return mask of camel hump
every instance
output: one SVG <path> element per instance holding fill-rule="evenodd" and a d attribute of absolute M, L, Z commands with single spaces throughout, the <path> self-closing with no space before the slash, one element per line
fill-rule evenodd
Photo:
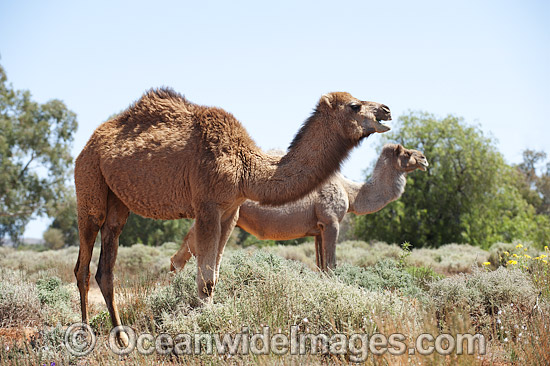
<path fill-rule="evenodd" d="M 177 92 L 172 88 L 164 86 L 159 88 L 152 88 L 147 91 L 142 98 L 155 99 L 169 99 L 187 102 L 186 98 L 182 94 Z"/>
<path fill-rule="evenodd" d="M 149 125 L 153 125 L 164 122 L 171 122 L 180 120 L 191 113 L 192 105 L 183 95 L 168 87 L 162 87 L 160 88 L 152 88 L 145 92 L 138 100 L 133 103 L 125 110 L 112 119 L 111 121 L 118 125 L 136 124 Z"/>

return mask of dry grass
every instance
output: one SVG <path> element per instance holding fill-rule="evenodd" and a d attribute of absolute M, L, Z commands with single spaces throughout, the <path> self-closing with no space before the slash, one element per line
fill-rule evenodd
<path fill-rule="evenodd" d="M 418 267 L 425 267 L 430 268 L 439 273 L 447 275 L 461 273 L 470 272 L 473 267 L 480 266 L 489 258 L 490 253 L 480 248 L 464 244 L 447 244 L 435 249 L 425 248 L 413 249 L 407 259 L 409 264 Z M 403 255 L 402 249 L 396 244 L 387 244 L 382 242 L 344 241 L 336 246 L 336 257 L 339 264 L 346 263 L 362 267 L 371 266 L 385 258 L 397 260 Z M 265 248 L 265 250 L 279 255 L 287 259 L 297 260 L 308 265 L 311 269 L 315 269 L 315 252 L 314 243 L 310 242 L 294 246 L 278 246 Z"/>
<path fill-rule="evenodd" d="M 527 269 L 512 266 L 491 271 L 487 266 L 475 267 L 476 262 L 487 260 L 489 253 L 472 247 L 452 244 L 435 250 L 414 250 L 407 256 L 400 248 L 382 243 L 345 242 L 338 247 L 339 270 L 331 275 L 322 275 L 311 269 L 314 247 L 309 243 L 289 248 L 277 247 L 259 250 L 228 250 L 224 256 L 220 281 L 216 289 L 214 304 L 201 307 L 196 295 L 194 260 L 176 276 L 167 273 L 170 255 L 177 249 L 174 243 L 155 248 L 140 245 L 121 249 L 116 273 L 120 307 L 124 325 L 129 323 L 137 332 L 168 333 L 214 333 L 235 334 L 246 324 L 252 333 L 260 332 L 265 324 L 275 332 L 288 333 L 295 324 L 301 331 L 326 335 L 380 332 L 384 334 L 403 333 L 409 345 L 421 334 L 483 332 L 488 342 L 488 355 L 411 356 L 369 355 L 364 364 L 371 365 L 494 365 L 515 364 L 546 365 L 550 357 L 550 345 L 548 340 L 550 304 L 549 291 L 549 267 L 540 260 L 522 263 Z M 72 274 L 76 251 L 72 248 L 54 252 L 23 253 L 1 247 L 0 315 L 4 329 L 0 329 L 0 365 L 34 365 L 54 362 L 58 365 L 119 365 L 121 359 L 102 346 L 84 358 L 72 357 L 63 346 L 63 329 L 75 319 L 78 297 Z M 350 353 L 338 356 L 306 355 L 300 356 L 250 355 L 146 356 L 134 352 L 124 358 L 124 365 L 200 365 L 271 364 L 343 365 L 349 363 Z M 105 342 L 110 326 L 104 306 L 91 307 L 91 323 L 98 333 L 100 345 Z M 439 279 L 425 271 L 429 267 L 446 274 L 462 270 L 467 273 Z M 56 270 L 46 269 L 37 259 L 58 265 Z M 286 260 L 275 252 L 295 259 L 303 255 L 304 261 Z"/>

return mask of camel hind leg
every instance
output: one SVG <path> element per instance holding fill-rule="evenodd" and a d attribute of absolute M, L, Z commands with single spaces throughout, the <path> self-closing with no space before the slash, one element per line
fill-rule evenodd
<path fill-rule="evenodd" d="M 114 278 L 113 271 L 117 256 L 119 240 L 119 237 L 125 224 L 129 214 L 129 210 L 112 191 L 109 190 L 107 204 L 107 217 L 101 229 L 101 238 L 102 242 L 99 262 L 97 272 L 95 277 L 105 300 L 111 319 L 113 326 L 116 327 L 121 325 L 120 319 L 114 296 Z M 117 336 L 117 340 L 122 346 L 126 346 L 128 341 L 125 334 L 119 333 Z"/>
<path fill-rule="evenodd" d="M 100 225 L 97 219 L 90 217 L 82 217 L 79 214 L 78 219 L 78 223 L 80 242 L 80 247 L 78 257 L 74 271 L 80 295 L 82 322 L 87 324 L 88 320 L 87 305 L 90 274 L 89 267 L 92 255 L 95 239 L 98 233 Z"/>
<path fill-rule="evenodd" d="M 323 270 L 324 266 L 324 262 L 323 261 L 324 259 L 323 252 L 322 237 L 320 234 L 315 236 L 315 241 L 316 261 L 316 265 L 319 270 Z"/>
<path fill-rule="evenodd" d="M 84 151 L 77 159 L 75 163 L 75 185 L 77 200 L 78 225 L 80 244 L 78 257 L 74 271 L 80 295 L 82 322 L 88 323 L 87 305 L 90 273 L 89 268 L 95 240 L 99 231 L 105 220 L 107 209 L 107 201 L 108 187 L 100 171 L 98 159 L 94 156 Z"/>

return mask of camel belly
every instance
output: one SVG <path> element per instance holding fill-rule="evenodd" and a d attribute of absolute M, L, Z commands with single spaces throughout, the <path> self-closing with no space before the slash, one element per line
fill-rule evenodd
<path fill-rule="evenodd" d="M 108 186 L 121 200 L 127 206 L 129 210 L 144 217 L 167 220 L 185 218 L 191 218 L 195 217 L 193 208 L 190 204 L 191 200 L 185 196 L 185 187 L 181 187 L 165 185 L 161 186 L 157 184 L 155 179 L 144 179 L 140 182 L 151 187 L 162 187 L 162 190 L 148 189 L 132 183 L 132 182 L 119 179 L 116 184 L 109 184 L 112 182 L 107 181 Z"/>
<path fill-rule="evenodd" d="M 288 205 L 277 207 L 261 206 L 254 202 L 248 201 L 241 206 L 237 226 L 263 240 L 290 240 L 313 235 L 318 232 L 317 225 L 317 221 L 313 209 L 299 206 Z"/>

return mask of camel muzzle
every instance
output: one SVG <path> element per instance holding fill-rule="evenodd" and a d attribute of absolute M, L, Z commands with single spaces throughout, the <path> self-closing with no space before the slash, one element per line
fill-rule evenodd
<path fill-rule="evenodd" d="M 426 171 L 429 165 L 428 161 L 426 160 L 418 160 L 419 169 L 423 171 Z"/>
<path fill-rule="evenodd" d="M 378 122 L 383 121 L 388 121 L 392 120 L 391 113 L 391 112 L 388 106 L 381 104 L 376 110 L 375 116 Z"/>

